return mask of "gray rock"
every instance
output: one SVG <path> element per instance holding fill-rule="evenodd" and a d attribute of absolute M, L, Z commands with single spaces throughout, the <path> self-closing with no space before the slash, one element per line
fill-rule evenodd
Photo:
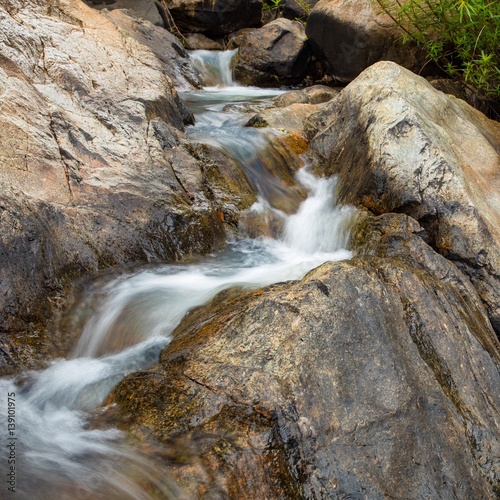
<path fill-rule="evenodd" d="M 377 13 L 377 8 L 371 0 L 320 0 L 313 9 L 307 21 L 306 33 L 309 39 L 311 47 L 316 56 L 322 60 L 327 70 L 337 81 L 348 82 L 354 79 L 365 69 L 374 63 L 383 60 L 392 60 L 418 73 L 423 68 L 426 62 L 423 52 L 411 44 L 402 44 L 400 39 L 403 33 L 395 26 L 393 21 L 386 15 Z"/>
<path fill-rule="evenodd" d="M 121 9 L 127 10 L 128 13 L 134 17 L 146 20 L 157 26 L 164 27 L 165 24 L 161 14 L 161 8 L 156 0 L 84 0 L 86 4 L 97 9 L 106 9 L 110 10 Z"/>
<path fill-rule="evenodd" d="M 306 75 L 310 54 L 304 28 L 301 23 L 280 18 L 245 36 L 233 61 L 234 78 L 243 84 L 271 87 L 296 84 L 302 81 Z"/>
<path fill-rule="evenodd" d="M 422 229 L 415 221 L 401 214 L 361 220 L 354 239 L 363 242 L 361 255 L 347 262 L 327 263 L 307 275 L 302 281 L 278 284 L 254 292 L 224 291 L 212 303 L 191 312 L 176 330 L 172 344 L 162 353 L 160 364 L 149 370 L 128 376 L 116 389 L 112 400 L 136 437 L 153 438 L 168 445 L 171 474 L 188 493 L 206 498 L 250 499 L 345 498 L 495 498 L 494 487 L 498 487 L 500 446 L 498 420 L 500 385 L 498 344 L 476 292 L 466 277 L 451 263 L 433 251 L 421 238 Z"/>
<path fill-rule="evenodd" d="M 163 69 L 172 81 L 177 91 L 184 91 L 191 90 L 202 86 L 202 79 L 197 69 L 192 63 L 190 58 L 182 43 L 175 36 L 165 29 L 152 25 L 150 22 L 130 17 L 118 10 L 103 14 L 118 28 L 126 40 L 130 37 L 151 50 L 156 58 L 162 63 Z"/>
<path fill-rule="evenodd" d="M 233 50 L 239 47 L 246 35 L 255 29 L 253 28 L 243 28 L 228 35 L 228 39 L 226 47 L 227 50 Z"/>
<path fill-rule="evenodd" d="M 495 330 L 500 332 L 500 124 L 490 120 L 464 102 L 435 90 L 426 80 L 390 62 L 380 62 L 368 69 L 322 110 L 309 118 L 307 129 L 309 138 L 319 131 L 311 144 L 316 156 L 317 168 L 328 175 L 339 173 L 341 201 L 364 206 L 376 213 L 403 212 L 418 220 L 426 230 L 430 244 L 446 257 L 452 260 L 470 277 L 485 304 Z"/>

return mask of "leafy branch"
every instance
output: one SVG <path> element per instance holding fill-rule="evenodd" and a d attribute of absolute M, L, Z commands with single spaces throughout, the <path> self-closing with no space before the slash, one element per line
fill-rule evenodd
<path fill-rule="evenodd" d="M 414 41 L 425 49 L 428 59 L 436 63 L 453 78 L 462 80 L 477 90 L 496 100 L 500 100 L 500 1 L 494 0 L 375 0 L 383 11 L 403 30 L 403 42 Z"/>

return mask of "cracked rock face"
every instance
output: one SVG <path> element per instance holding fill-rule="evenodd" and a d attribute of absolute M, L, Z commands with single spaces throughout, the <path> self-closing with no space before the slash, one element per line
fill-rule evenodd
<path fill-rule="evenodd" d="M 225 238 L 221 220 L 203 179 L 202 166 L 184 147 L 182 129 L 193 118 L 177 95 L 174 85 L 186 89 L 197 83 L 197 75 L 180 43 L 168 32 L 145 21 L 130 18 L 120 11 L 100 13 L 82 3 L 68 0 L 27 2 L 10 0 L 0 6 L 0 213 L 0 336 L 2 351 L 8 363 L 30 362 L 31 349 L 43 354 L 41 329 L 53 306 L 62 300 L 66 283 L 83 273 L 124 262 L 180 258 L 185 255 L 212 251 L 220 246 Z M 21 345 L 12 346 L 15 332 L 22 334 Z"/>
<path fill-rule="evenodd" d="M 440 253 L 452 261 L 469 276 L 485 305 L 493 326 L 500 335 L 500 124 L 490 120 L 464 102 L 433 89 L 425 80 L 390 62 L 380 62 L 365 71 L 322 110 L 308 119 L 307 132 L 310 138 L 317 134 L 311 144 L 315 157 L 317 171 L 330 175 L 338 173 L 340 177 L 340 200 L 367 208 L 377 214 L 389 212 L 403 212 L 418 220 L 425 229 L 430 244 Z"/>
<path fill-rule="evenodd" d="M 362 245 L 359 256 L 349 261 L 323 264 L 300 281 L 279 284 L 244 294 L 235 289 L 221 293 L 212 303 L 192 311 L 178 327 L 158 366 L 129 376 L 116 388 L 112 401 L 117 402 L 122 423 L 137 436 L 167 443 L 171 474 L 188 493 L 200 498 L 263 499 L 336 498 L 492 498 L 500 477 L 498 409 L 500 402 L 499 345 L 472 284 L 454 265 L 431 249 L 422 239 L 423 229 L 406 215 L 393 214 L 361 220 L 353 240 Z"/>

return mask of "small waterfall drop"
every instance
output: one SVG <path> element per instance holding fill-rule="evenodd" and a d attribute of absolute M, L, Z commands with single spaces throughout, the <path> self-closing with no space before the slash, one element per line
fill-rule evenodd
<path fill-rule="evenodd" d="M 357 214 L 353 206 L 337 206 L 336 193 L 337 177 L 327 179 L 317 178 L 305 168 L 298 172 L 298 178 L 302 185 L 307 188 L 310 193 L 308 197 L 301 205 L 297 213 L 287 219 L 285 223 L 284 240 L 290 247 L 296 250 L 312 254 L 316 252 L 334 252 L 347 247 L 349 240 L 349 222 Z"/>
<path fill-rule="evenodd" d="M 194 64 L 201 74 L 204 79 L 206 87 L 230 87 L 236 85 L 234 81 L 231 66 L 231 62 L 238 49 L 230 51 L 193 50 L 189 52 Z"/>

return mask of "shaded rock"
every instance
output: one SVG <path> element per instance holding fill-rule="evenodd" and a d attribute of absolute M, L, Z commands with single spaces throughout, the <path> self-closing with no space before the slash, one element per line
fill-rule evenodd
<path fill-rule="evenodd" d="M 466 277 L 454 265 L 436 253 L 421 239 L 422 227 L 402 214 L 362 220 L 355 234 L 364 244 L 363 255 L 346 262 L 327 263 L 307 275 L 302 281 L 279 284 L 251 292 L 225 291 L 206 306 L 191 311 L 176 330 L 173 341 L 162 354 L 160 364 L 149 370 L 128 376 L 116 389 L 112 401 L 118 403 L 122 420 L 136 436 L 153 438 L 178 451 L 170 464 L 171 474 L 187 492 L 202 498 L 267 499 L 328 498 L 494 498 L 499 479 L 498 407 L 500 403 L 499 346 L 477 294 Z"/>
<path fill-rule="evenodd" d="M 495 330 L 500 331 L 500 124 L 490 120 L 464 102 L 435 90 L 425 80 L 390 62 L 381 62 L 369 68 L 308 122 L 309 137 L 319 130 L 311 145 L 316 155 L 317 167 L 328 175 L 338 173 L 340 177 L 340 198 L 343 202 L 363 205 L 378 214 L 389 212 L 404 212 L 417 219 L 426 230 L 430 244 L 439 252 L 456 263 L 471 279 L 485 304 Z"/>
<path fill-rule="evenodd" d="M 211 36 L 220 36 L 231 33 L 240 29 L 260 25 L 261 16 L 262 0 L 216 0 L 209 2 L 201 0 L 167 0 L 166 3 L 177 26 L 180 30 L 187 33 L 196 32 L 201 32 Z"/>
<path fill-rule="evenodd" d="M 303 24 L 280 18 L 257 30 L 250 32 L 242 41 L 238 52 L 233 60 L 234 78 L 244 84 L 271 87 L 296 84 L 303 80 L 306 73 L 310 55 Z"/>
<path fill-rule="evenodd" d="M 157 26 L 164 27 L 165 25 L 164 21 L 160 12 L 162 9 L 159 3 L 154 0 L 84 0 L 85 3 L 90 6 L 99 9 L 109 9 L 107 10 L 123 9 L 127 10 L 130 15 L 137 18 L 146 20 Z"/>
<path fill-rule="evenodd" d="M 207 37 L 200 33 L 192 33 L 194 34 L 189 34 L 186 38 L 187 47 L 192 50 L 223 50 L 223 46 L 218 42 Z"/>
<path fill-rule="evenodd" d="M 409 44 L 402 45 L 401 40 L 402 32 L 386 14 L 377 14 L 377 7 L 369 0 L 320 0 L 315 6 L 310 15 L 307 22 L 306 33 L 309 39 L 311 47 L 315 55 L 322 60 L 327 70 L 337 81 L 348 82 L 354 79 L 365 69 L 376 62 L 382 60 L 391 60 L 418 73 L 425 64 L 425 56 L 421 50 Z"/>
<path fill-rule="evenodd" d="M 302 19 L 307 19 L 312 9 L 316 4 L 319 0 L 300 0 L 298 3 L 297 0 L 284 0 L 284 3 L 282 11 L 282 16 L 289 19 L 293 20 Z"/>
<path fill-rule="evenodd" d="M 468 86 L 464 83 L 457 80 L 453 80 L 445 78 L 435 78 L 428 81 L 435 89 L 463 100 L 472 106 L 485 114 L 491 118 L 496 118 L 496 116 L 490 116 L 487 114 L 491 112 L 491 100 L 479 95 L 478 92 Z"/>
<path fill-rule="evenodd" d="M 15 0 L 0 8 L 0 130 L 0 345 L 5 363 L 0 365 L 0 370 L 7 370 L 18 362 L 37 363 L 31 352 L 36 351 L 41 358 L 52 346 L 46 335 L 47 318 L 66 300 L 69 283 L 82 274 L 125 262 L 179 259 L 192 254 L 211 252 L 224 244 L 225 234 L 218 201 L 205 195 L 203 166 L 184 146 L 182 129 L 194 119 L 177 94 L 172 81 L 190 89 L 191 75 L 196 75 L 184 51 L 168 32 L 146 21 L 129 18 L 120 10 L 102 13 L 79 2 L 61 1 L 56 8 L 48 1 L 26 3 Z"/>
<path fill-rule="evenodd" d="M 233 50 L 239 47 L 244 39 L 250 32 L 254 31 L 254 28 L 243 28 L 228 35 L 228 39 L 226 47 L 227 50 Z"/>

